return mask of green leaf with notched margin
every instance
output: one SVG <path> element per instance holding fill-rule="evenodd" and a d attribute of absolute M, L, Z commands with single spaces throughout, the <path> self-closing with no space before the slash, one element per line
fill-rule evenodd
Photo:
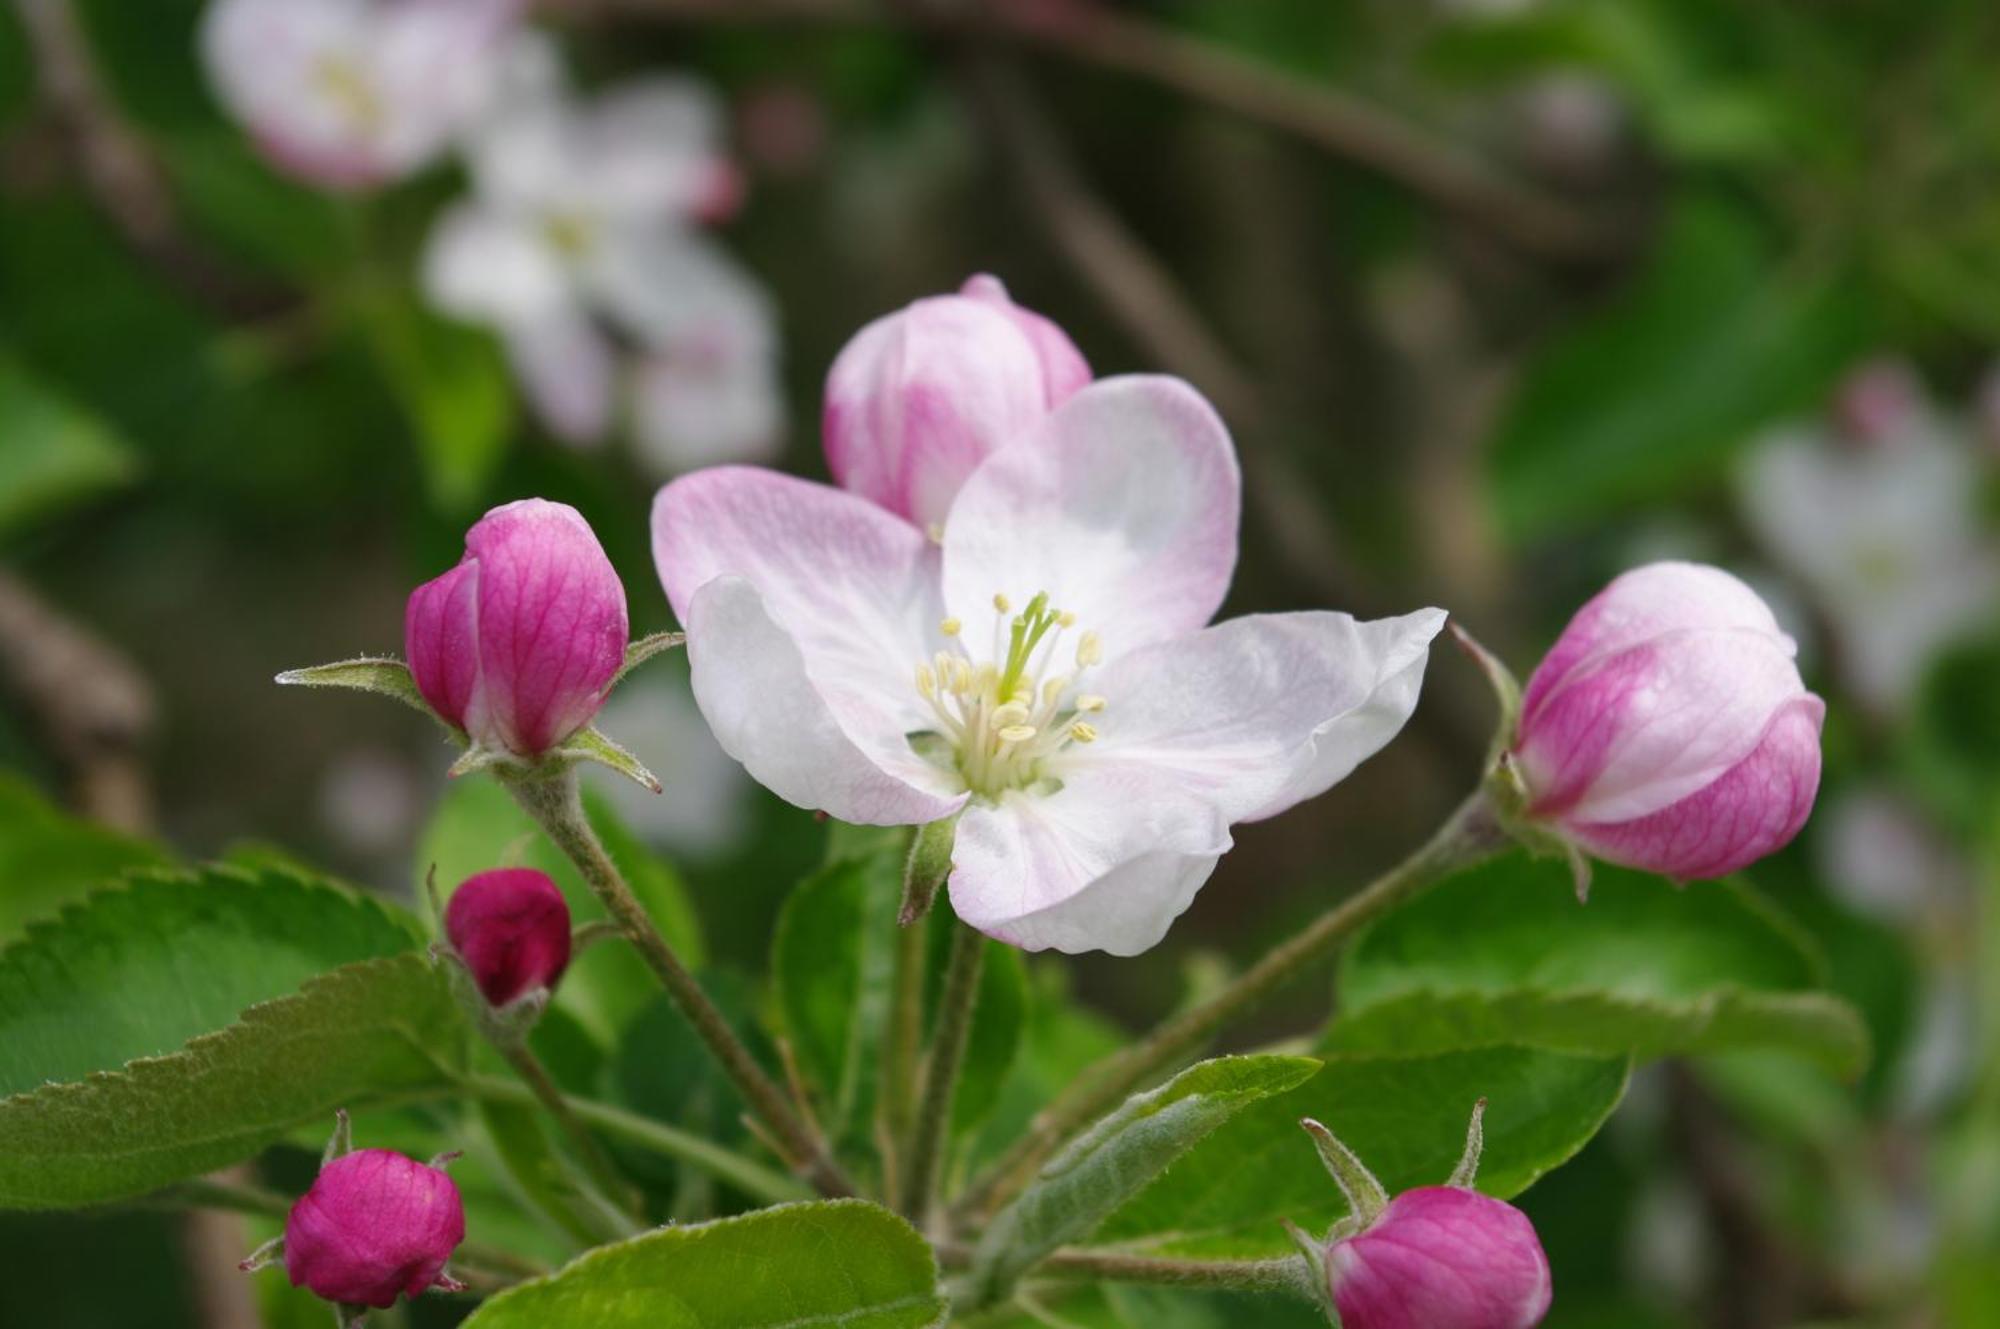
<path fill-rule="evenodd" d="M 1343 1050 L 1404 1053 L 1506 1044 L 1640 1058 L 1752 1048 L 1777 1048 L 1809 1055 L 1836 1072 L 1853 1074 L 1866 1062 L 1866 1028 L 1851 1006 L 1823 990 L 1825 965 L 1806 933 L 1746 884 L 1705 882 L 1677 889 L 1648 874 L 1608 867 L 1598 869 L 1587 905 L 1577 903 L 1564 866 L 1517 852 L 1453 877 L 1358 937 L 1341 968 L 1332 1043 Z"/>
<path fill-rule="evenodd" d="M 490 1299 L 465 1322 L 467 1329 L 809 1329 L 920 1329 L 942 1323 L 948 1308 L 938 1291 L 936 1266 L 929 1246 L 906 1222 L 874 1204 L 849 1200 L 785 1205 L 715 1222 L 667 1228 L 594 1250 L 545 1278 L 533 1280 Z"/>
<path fill-rule="evenodd" d="M 1509 1197 L 1572 1156 L 1595 1134 L 1621 1098 L 1629 1069 L 1627 1058 L 1582 1056 L 1512 1046 L 1408 1056 L 1328 1052 L 1325 1067 L 1299 1087 L 1253 1105 L 1217 1130 L 1111 1215 L 1090 1238 L 1091 1245 L 1192 1257 L 1261 1258 L 1287 1255 L 1294 1249 L 1279 1224 L 1288 1218 L 1319 1234 L 1347 1211 L 1298 1122 L 1304 1117 L 1317 1118 L 1353 1149 L 1391 1192 L 1445 1182 L 1459 1158 L 1472 1105 L 1483 1096 L 1488 1102 L 1479 1190 Z"/>
<path fill-rule="evenodd" d="M 26 781 L 0 772 L 0 945 L 16 938 L 26 921 L 49 913 L 134 869 L 167 866 L 166 853 L 152 844 L 67 815 L 54 808 Z"/>
<path fill-rule="evenodd" d="M 1212 1059 L 1190 1067 L 1162 1086 L 1133 1095 L 1045 1165 L 1032 1184 L 996 1218 L 978 1243 L 969 1277 L 976 1302 L 989 1301 L 1046 1254 L 1065 1243 L 1089 1234 L 1111 1213 L 1240 1112 L 1275 1095 L 1283 1095 L 1315 1076 L 1322 1064 L 1310 1058 L 1283 1056 L 1243 1056 Z"/>
<path fill-rule="evenodd" d="M 364 1107 L 443 1090 L 463 1057 L 466 1030 L 443 978 L 423 955 L 407 954 L 350 964 L 308 982 L 299 992 L 251 1007 L 235 1025 L 193 1040 L 182 1050 L 0 1100 L 0 1208 L 72 1207 L 129 1197 L 251 1157 L 295 1126 L 330 1119 L 336 1107 Z"/>
<path fill-rule="evenodd" d="M 209 868 L 184 874 L 152 872 L 66 908 L 59 917 L 30 924 L 22 940 L 0 953 L 0 1096 L 175 1051 L 191 1038 L 228 1027 L 247 1007 L 295 992 L 306 980 L 348 963 L 412 950 L 420 943 L 412 921 L 381 902 L 324 882 L 285 872 Z"/>

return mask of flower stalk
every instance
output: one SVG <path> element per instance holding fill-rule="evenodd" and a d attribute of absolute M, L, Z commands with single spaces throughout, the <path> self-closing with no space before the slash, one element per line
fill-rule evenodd
<path fill-rule="evenodd" d="M 1146 1036 L 1083 1073 L 960 1201 L 959 1212 L 969 1217 L 991 1214 L 1015 1194 L 1062 1143 L 1150 1078 L 1200 1048 L 1216 1032 L 1249 1014 L 1274 993 L 1326 957 L 1351 934 L 1446 877 L 1497 854 L 1509 841 L 1493 816 L 1484 786 L 1464 801 L 1423 847 L 1269 954 L 1214 995 L 1166 1021 Z"/>
<path fill-rule="evenodd" d="M 593 1134 L 571 1108 L 566 1098 L 524 1039 L 495 1038 L 489 1040 L 572 1145 L 576 1158 L 593 1187 L 603 1196 L 606 1226 L 615 1223 L 621 1230 L 612 1233 L 612 1240 L 632 1235 L 638 1230 L 633 1221 L 638 1201 L 637 1194 Z"/>
<path fill-rule="evenodd" d="M 825 1147 L 728 1024 L 645 911 L 589 825 L 582 808 L 575 768 L 560 763 L 553 768 L 532 768 L 518 772 L 502 769 L 500 778 L 519 804 L 573 863 L 625 937 L 636 948 L 745 1101 L 753 1115 L 766 1127 L 788 1161 L 825 1196 L 853 1195 L 853 1187 Z"/>
<path fill-rule="evenodd" d="M 955 923 L 930 1053 L 925 1068 L 923 1088 L 914 1124 L 914 1137 L 902 1180 L 899 1209 L 920 1224 L 930 1203 L 946 1141 L 953 1102 L 976 1005 L 986 937 L 963 923 Z"/>

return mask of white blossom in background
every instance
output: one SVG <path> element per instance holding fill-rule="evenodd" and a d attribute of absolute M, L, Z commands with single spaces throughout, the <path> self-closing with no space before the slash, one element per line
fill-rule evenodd
<path fill-rule="evenodd" d="M 1911 926 L 1961 907 L 1970 888 L 1971 869 L 1910 800 L 1888 785 L 1864 785 L 1845 790 L 1824 809 L 1815 841 L 1818 874 L 1837 898 L 1857 912 L 1891 924 Z"/>
<path fill-rule="evenodd" d="M 428 296 L 446 313 L 491 327 L 501 337 L 524 392 L 551 432 L 570 442 L 601 440 L 617 422 L 621 392 L 629 386 L 643 454 L 664 472 L 712 460 L 766 458 L 780 440 L 774 320 L 768 300 L 753 278 L 695 228 L 734 211 L 743 187 L 724 145 L 724 110 L 706 86 L 685 77 L 659 76 L 631 81 L 584 102 L 570 95 L 546 39 L 531 35 L 519 40 L 487 114 L 465 145 L 473 193 L 441 215 L 428 244 L 423 275 Z"/>
<path fill-rule="evenodd" d="M 1860 369 L 1841 390 L 1829 423 L 1782 428 L 1755 449 L 1738 475 L 1738 495 L 1747 523 L 1777 565 L 1796 581 L 1829 621 L 1834 658 L 1850 691 L 1878 711 L 1894 713 L 1905 707 L 1935 654 L 1990 619 L 2000 587 L 2000 566 L 1980 513 L 1981 459 L 1961 426 L 1936 412 L 1906 369 L 1884 361 Z"/>
<path fill-rule="evenodd" d="M 628 827 L 654 847 L 697 859 L 715 858 L 739 846 L 749 830 L 755 786 L 741 766 L 726 754 L 698 710 L 683 671 L 653 667 L 624 681 L 606 704 L 601 720 L 663 782 L 664 797 L 606 769 L 596 783 Z"/>
<path fill-rule="evenodd" d="M 524 7 L 521 0 L 219 0 L 205 13 L 199 37 L 203 61 L 218 97 L 277 168 L 307 182 L 335 189 L 360 189 L 396 180 L 438 159 L 488 102 L 499 59 Z"/>

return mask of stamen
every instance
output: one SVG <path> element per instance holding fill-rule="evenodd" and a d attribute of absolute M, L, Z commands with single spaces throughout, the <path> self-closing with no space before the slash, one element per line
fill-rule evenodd
<path fill-rule="evenodd" d="M 1003 615 L 1011 611 L 1011 600 L 1003 593 L 996 592 L 993 597 L 992 603 L 996 611 Z"/>
<path fill-rule="evenodd" d="M 1021 724 L 1007 727 L 998 731 L 998 737 L 1004 742 L 1011 744 L 1018 744 L 1033 738 L 1039 732 L 1032 726 Z"/>
<path fill-rule="evenodd" d="M 1075 708 L 1079 713 L 1094 713 L 1104 711 L 1106 704 L 1106 698 L 1095 694 L 1082 694 L 1076 699 Z"/>
<path fill-rule="evenodd" d="M 940 631 L 946 638 L 956 638 L 960 633 L 963 627 L 961 620 L 955 617 L 947 617 L 940 622 Z"/>
<path fill-rule="evenodd" d="M 1102 662 L 1102 640 L 1095 631 L 1086 631 L 1079 641 L 1076 651 L 1076 662 L 1081 667 L 1090 667 Z"/>
<path fill-rule="evenodd" d="M 1086 744 L 1094 742 L 1098 737 L 1098 731 L 1093 725 L 1082 721 L 1077 721 L 1070 726 L 1068 732 L 1070 737 L 1078 742 Z"/>
<path fill-rule="evenodd" d="M 996 708 L 991 717 L 990 724 L 995 731 L 1001 731 L 1024 724 L 1029 717 L 1028 707 L 1019 702 L 1009 702 Z"/>
<path fill-rule="evenodd" d="M 937 679 L 935 673 L 931 665 L 919 663 L 916 668 L 915 680 L 917 689 L 921 695 L 928 699 L 935 695 Z"/>
<path fill-rule="evenodd" d="M 925 530 L 932 543 L 942 545 L 944 536 L 944 530 L 942 525 L 938 523 L 930 523 Z"/>
<path fill-rule="evenodd" d="M 1078 619 L 1073 612 L 1064 610 L 1057 613 L 1056 618 L 1059 626 L 1066 629 L 1074 626 Z"/>

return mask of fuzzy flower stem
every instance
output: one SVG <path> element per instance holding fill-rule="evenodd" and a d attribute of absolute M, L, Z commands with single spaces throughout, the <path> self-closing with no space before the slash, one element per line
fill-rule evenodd
<path fill-rule="evenodd" d="M 986 937 L 970 927 L 956 923 L 914 1128 L 915 1132 L 901 1186 L 900 1207 L 905 1215 L 920 1223 L 929 1205 L 948 1130 L 951 1110 L 976 1005 Z"/>
<path fill-rule="evenodd" d="M 1153 1076 L 1198 1050 L 1219 1030 L 1246 1016 L 1276 991 L 1322 960 L 1355 931 L 1459 870 L 1495 855 L 1509 842 L 1492 817 L 1483 787 L 1462 803 L 1429 841 L 1406 860 L 1327 912 L 1207 1000 L 1184 1010 L 1138 1041 L 1087 1070 L 1037 1120 L 1031 1129 L 969 1190 L 959 1207 L 964 1215 L 989 1214 L 1013 1196 L 1060 1144 Z"/>
<path fill-rule="evenodd" d="M 618 1214 L 606 1217 L 623 1228 L 613 1238 L 632 1235 L 635 1231 L 630 1217 L 637 1201 L 636 1193 L 591 1131 L 575 1113 L 561 1091 L 524 1038 L 489 1040 L 571 1143 L 585 1172 L 608 1204 L 615 1207 Z"/>
<path fill-rule="evenodd" d="M 639 952 L 748 1105 L 801 1173 L 825 1196 L 853 1195 L 853 1187 L 837 1164 L 733 1030 L 657 928 L 590 827 L 582 807 L 575 769 L 566 767 L 503 776 L 503 782 L 517 801 L 576 867 L 624 935 Z"/>
<path fill-rule="evenodd" d="M 895 938 L 894 973 L 883 1058 L 880 1119 L 885 1159 L 893 1179 L 900 1180 L 903 1148 L 908 1139 L 915 1108 L 914 1088 L 922 1029 L 926 928 L 921 923 L 899 928 Z"/>

